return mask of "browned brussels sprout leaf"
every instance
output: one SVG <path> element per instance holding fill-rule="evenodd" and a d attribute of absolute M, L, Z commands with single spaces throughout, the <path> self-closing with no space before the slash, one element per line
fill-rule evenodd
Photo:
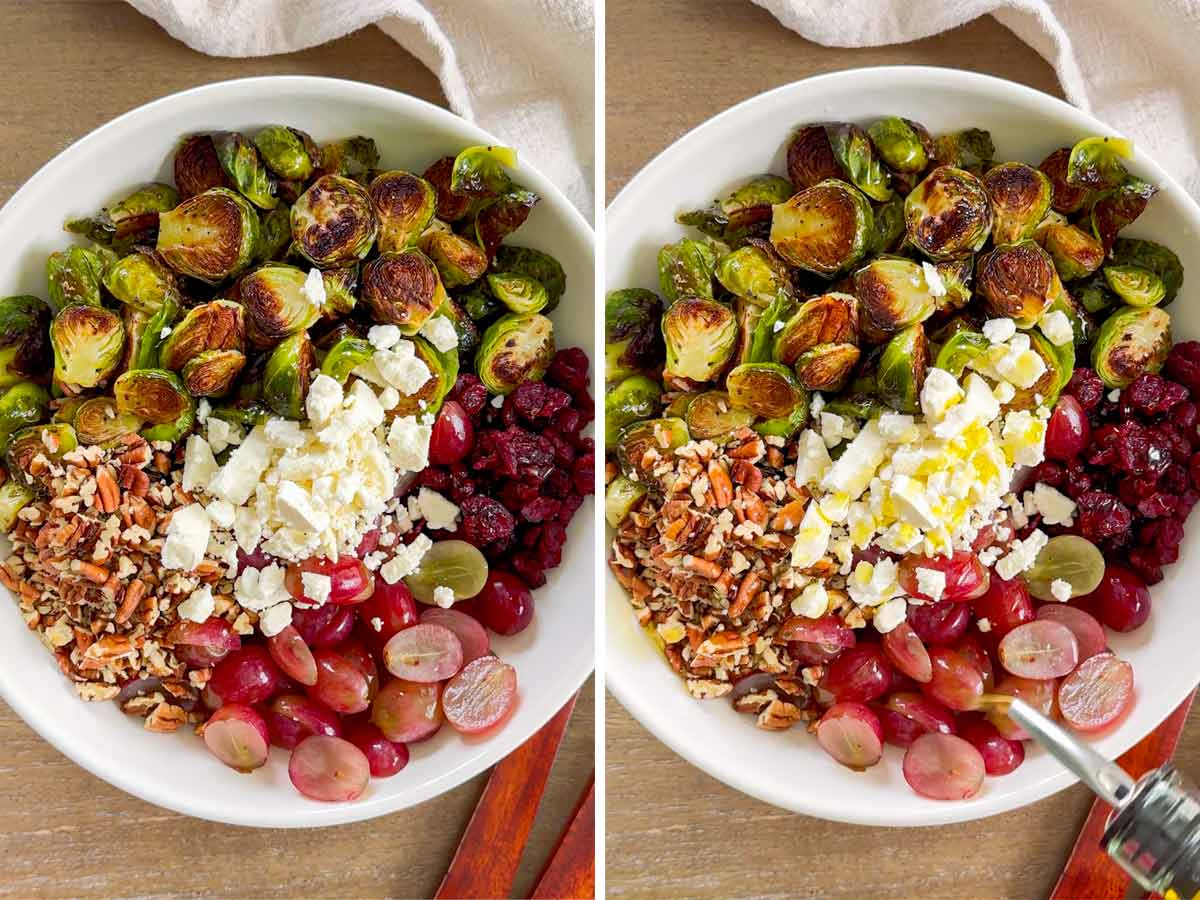
<path fill-rule="evenodd" d="M 908 239 L 927 256 L 934 260 L 950 259 L 978 252 L 987 240 L 992 228 L 992 209 L 985 187 L 977 176 L 960 168 L 942 166 L 933 170 L 905 199 L 905 216 Z"/>
<path fill-rule="evenodd" d="M 459 235 L 450 232 L 429 230 L 420 238 L 419 247 L 434 263 L 446 288 L 451 289 L 474 283 L 486 272 L 489 261 L 487 255 L 479 245 Z"/>
<path fill-rule="evenodd" d="M 272 125 L 263 129 L 255 136 L 254 143 L 268 169 L 281 179 L 288 181 L 304 182 L 309 178 L 320 161 L 320 151 L 311 137 L 305 132 L 284 125 Z"/>
<path fill-rule="evenodd" d="M 176 153 L 174 160 L 174 179 L 180 196 L 185 200 L 217 187 L 232 188 L 233 183 L 221 164 L 211 135 L 199 134 L 184 139 Z"/>
<path fill-rule="evenodd" d="M 377 168 L 380 160 L 378 149 L 373 138 L 362 136 L 354 136 L 324 145 L 320 148 L 322 173 L 342 176 L 359 181 L 365 180 L 368 172 Z"/>
<path fill-rule="evenodd" d="M 238 284 L 238 294 L 245 312 L 245 333 L 255 345 L 264 349 L 272 347 L 284 338 L 310 327 L 321 316 L 321 309 L 310 299 L 305 287 L 308 276 L 298 268 L 283 264 L 273 263 L 261 267 L 245 275 Z M 220 347 L 207 346 L 202 349 L 243 349 L 238 343 Z M 180 359 L 177 365 L 163 363 L 169 368 L 179 368 L 187 359 Z M 209 304 L 214 310 L 225 310 L 225 306 L 215 307 Z"/>
<path fill-rule="evenodd" d="M 494 258 L 501 243 L 506 237 L 516 231 L 527 219 L 532 209 L 541 199 L 535 194 L 522 188 L 516 188 L 485 203 L 477 212 L 474 225 L 476 241 L 490 259 Z"/>
<path fill-rule="evenodd" d="M 44 380 L 52 364 L 52 353 L 48 332 L 51 316 L 50 310 L 40 298 L 27 295 L 18 295 L 0 299 L 0 387 L 6 387 L 22 380 Z"/>
<path fill-rule="evenodd" d="M 825 127 L 821 125 L 810 125 L 799 129 L 787 147 L 787 169 L 789 178 L 797 191 L 809 188 L 824 180 L 842 177 L 842 170 L 834 153 Z"/>
<path fill-rule="evenodd" d="M 1090 193 L 1088 189 L 1070 183 L 1067 179 L 1068 162 L 1071 154 L 1071 148 L 1063 147 L 1054 151 L 1041 162 L 1039 169 L 1050 178 L 1053 188 L 1052 208 L 1061 214 L 1069 215 L 1079 211 L 1085 206 Z"/>
<path fill-rule="evenodd" d="M 1019 162 L 1007 162 L 995 166 L 987 171 L 982 180 L 992 207 L 993 215 L 992 237 L 996 244 L 1014 243 L 1031 237 L 1050 208 L 1053 194 L 1053 187 L 1049 177 L 1039 170 Z"/>
<path fill-rule="evenodd" d="M 456 194 L 451 189 L 451 181 L 455 158 L 447 156 L 435 161 L 423 174 L 424 179 L 433 185 L 437 194 L 436 217 L 445 222 L 455 222 L 461 220 L 467 213 L 471 205 L 471 199 L 468 195 Z"/>
<path fill-rule="evenodd" d="M 1107 254 L 1112 250 L 1119 232 L 1134 221 L 1144 212 L 1149 200 L 1158 191 L 1155 186 L 1135 178 L 1130 178 L 1125 184 L 1110 191 L 1106 191 L 1097 198 L 1091 209 L 1090 217 L 1093 234 L 1100 242 Z"/>
<path fill-rule="evenodd" d="M 239 132 L 224 131 L 213 134 L 213 142 L 218 159 L 236 189 L 256 206 L 266 210 L 275 208 L 279 201 L 275 194 L 275 182 L 252 142 Z"/>
<path fill-rule="evenodd" d="M 165 424 L 175 422 L 193 405 L 191 398 L 177 375 L 162 369 L 142 369 L 125 372 L 113 384 L 113 390 L 119 410 L 151 424 Z"/>
<path fill-rule="evenodd" d="M 77 393 L 81 389 L 96 387 L 106 381 L 116 370 L 122 359 L 124 347 L 124 327 L 119 316 L 106 308 L 84 305 L 75 305 L 63 308 L 50 324 L 49 333 L 55 359 L 54 374 L 56 382 L 69 392 Z"/>

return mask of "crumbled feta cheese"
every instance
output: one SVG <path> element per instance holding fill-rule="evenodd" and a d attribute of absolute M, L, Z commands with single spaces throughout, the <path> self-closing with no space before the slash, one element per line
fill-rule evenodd
<path fill-rule="evenodd" d="M 344 396 L 342 387 L 337 380 L 323 373 L 318 375 L 313 379 L 306 397 L 306 411 L 312 426 L 318 428 L 326 424 L 337 410 L 341 407 Z"/>
<path fill-rule="evenodd" d="M 276 512 L 286 525 L 297 530 L 315 532 L 323 531 L 328 526 L 328 517 L 324 510 L 317 507 L 315 498 L 295 482 L 285 480 L 278 484 L 275 499 Z"/>
<path fill-rule="evenodd" d="M 1069 526 L 1073 524 L 1073 518 L 1076 508 L 1076 503 L 1071 499 L 1054 488 L 1039 482 L 1035 486 L 1031 494 L 1035 511 L 1041 515 L 1043 524 Z"/>
<path fill-rule="evenodd" d="M 311 268 L 308 273 L 301 289 L 301 294 L 311 305 L 319 309 L 323 309 L 327 301 L 327 294 L 322 273 L 318 268 Z"/>
<path fill-rule="evenodd" d="M 193 434 L 188 437 L 185 447 L 184 465 L 182 486 L 185 491 L 192 492 L 205 489 L 219 469 L 210 445 L 200 434 Z"/>
<path fill-rule="evenodd" d="M 820 432 L 825 444 L 829 448 L 835 447 L 847 436 L 845 431 L 846 423 L 845 419 L 839 415 L 822 411 L 819 416 Z"/>
<path fill-rule="evenodd" d="M 240 507 L 235 508 L 233 529 L 237 545 L 247 554 L 254 552 L 261 540 L 262 534 L 262 525 L 256 512 L 253 508 Z"/>
<path fill-rule="evenodd" d="M 907 611 L 907 600 L 903 597 L 895 597 L 886 601 L 877 608 L 872 621 L 876 630 L 883 635 L 893 630 L 906 619 Z"/>
<path fill-rule="evenodd" d="M 785 327 L 786 323 L 781 319 L 777 319 L 772 325 L 772 329 L 773 333 L 777 333 Z"/>
<path fill-rule="evenodd" d="M 828 547 L 831 531 L 831 523 L 826 520 L 817 503 L 809 502 L 805 514 L 797 530 L 791 553 L 791 564 L 793 568 L 804 569 L 815 565 L 824 555 Z"/>
<path fill-rule="evenodd" d="M 998 318 L 986 321 L 982 329 L 984 336 L 993 344 L 1003 344 L 1013 338 L 1017 331 L 1015 322 L 1010 318 Z"/>
<path fill-rule="evenodd" d="M 398 390 L 402 395 L 409 396 L 415 394 L 428 382 L 432 375 L 426 363 L 416 356 L 413 343 L 407 340 L 403 340 L 390 350 L 377 349 L 373 356 L 373 362 L 385 384 Z"/>
<path fill-rule="evenodd" d="M 265 425 L 265 436 L 267 441 L 272 447 L 281 448 L 299 448 L 305 443 L 305 436 L 301 429 L 300 422 L 281 418 L 270 418 Z"/>
<path fill-rule="evenodd" d="M 918 567 L 916 571 L 918 590 L 932 601 L 936 602 L 941 600 L 946 586 L 946 574 L 942 571 L 922 567 Z"/>
<path fill-rule="evenodd" d="M 394 419 L 388 432 L 387 443 L 391 464 L 401 473 L 420 471 L 428 465 L 428 450 L 431 433 L 431 426 L 419 424 L 414 416 L 403 416 Z"/>
<path fill-rule="evenodd" d="M 188 571 L 194 570 L 203 560 L 208 546 L 211 529 L 211 521 L 207 513 L 199 503 L 192 503 L 173 512 L 161 553 L 161 561 L 164 568 Z"/>
<path fill-rule="evenodd" d="M 798 454 L 794 479 L 799 486 L 814 485 L 822 480 L 833 464 L 825 443 L 820 434 L 812 430 L 804 430 L 797 439 L 797 450 Z"/>
<path fill-rule="evenodd" d="M 436 605 L 442 608 L 447 609 L 453 606 L 456 598 L 453 589 L 442 585 L 435 586 L 433 594 L 433 600 Z"/>
<path fill-rule="evenodd" d="M 1033 566 L 1039 553 L 1048 541 L 1047 535 L 1039 529 L 1035 529 L 1026 539 L 1014 541 L 1007 554 L 996 562 L 994 570 L 1003 579 L 1010 580 Z"/>
<path fill-rule="evenodd" d="M 935 367 L 928 370 L 920 398 L 921 409 L 928 422 L 937 423 L 944 418 L 951 407 L 962 401 L 965 395 L 957 380 L 952 374 L 945 370 Z"/>
<path fill-rule="evenodd" d="M 213 523 L 221 528 L 227 529 L 233 526 L 235 519 L 235 509 L 233 505 L 224 500 L 216 499 L 208 503 L 205 507 L 205 509 Z"/>
<path fill-rule="evenodd" d="M 496 409 L 501 409 L 504 404 L 504 399 L 505 399 L 503 395 L 495 395 L 490 402 L 491 406 Z"/>
<path fill-rule="evenodd" d="M 976 623 L 979 631 L 985 633 L 991 632 L 991 624 L 989 618 L 983 617 L 978 619 Z"/>
<path fill-rule="evenodd" d="M 190 621 L 200 623 L 207 621 L 213 614 L 215 610 L 215 601 L 210 584 L 204 584 L 192 592 L 177 608 L 177 613 L 180 618 Z"/>
<path fill-rule="evenodd" d="M 457 523 L 459 515 L 459 507 L 438 493 L 426 487 L 422 486 L 416 498 L 420 518 L 424 519 L 427 527 L 437 530 L 453 530 Z"/>
<path fill-rule="evenodd" d="M 1049 341 L 1056 346 L 1062 346 L 1074 341 L 1074 333 L 1069 317 L 1062 310 L 1055 310 L 1043 315 L 1038 323 L 1038 327 Z"/>
<path fill-rule="evenodd" d="M 865 491 L 885 455 L 885 442 L 880 434 L 878 422 L 874 420 L 866 424 L 833 465 L 822 481 L 821 486 L 827 490 L 848 494 L 851 499 L 856 499 Z"/>
<path fill-rule="evenodd" d="M 378 324 L 371 327 L 368 331 L 367 338 L 369 343 L 378 350 L 390 350 L 402 340 L 402 333 L 397 326 L 390 324 Z"/>
<path fill-rule="evenodd" d="M 267 637 L 274 637 L 291 624 L 293 611 L 291 603 L 278 603 L 268 608 L 260 613 L 258 622 L 259 628 L 263 635 Z"/>
<path fill-rule="evenodd" d="M 1109 401 L 1114 403 L 1119 402 L 1121 394 L 1120 389 L 1114 388 L 1107 394 L 1107 398 Z"/>
<path fill-rule="evenodd" d="M 424 534 L 420 534 L 412 543 L 398 548 L 391 560 L 383 564 L 379 570 L 381 576 L 387 584 L 394 584 L 417 569 L 421 561 L 432 545 L 431 539 Z"/>
<path fill-rule="evenodd" d="M 224 419 L 211 417 L 207 421 L 205 433 L 214 454 L 221 452 L 231 445 L 241 443 L 242 436 L 239 428 Z"/>
<path fill-rule="evenodd" d="M 1070 583 L 1062 579 L 1055 579 L 1051 582 L 1050 591 L 1055 600 L 1065 603 L 1071 599 L 1073 591 Z"/>
<path fill-rule="evenodd" d="M 322 605 L 328 600 L 332 585 L 332 580 L 329 575 L 313 572 L 302 572 L 301 579 L 304 596 L 318 606 Z"/>
<path fill-rule="evenodd" d="M 399 403 L 401 399 L 399 393 L 395 388 L 388 387 L 379 393 L 378 400 L 380 405 L 385 411 L 389 411 L 395 408 Z"/>
<path fill-rule="evenodd" d="M 207 398 L 202 398 L 197 402 L 196 413 L 196 421 L 203 425 L 207 420 L 212 410 L 211 404 Z"/>
<path fill-rule="evenodd" d="M 226 463 L 209 482 L 208 492 L 237 506 L 241 506 L 249 499 L 271 460 L 270 448 L 265 436 L 265 426 L 259 425 L 254 428 L 239 447 L 233 451 Z"/>
<path fill-rule="evenodd" d="M 419 334 L 424 337 L 439 351 L 444 353 L 458 346 L 458 337 L 455 327 L 449 318 L 444 315 L 435 315 L 427 320 L 419 330 Z"/>
<path fill-rule="evenodd" d="M 817 580 L 810 583 L 792 600 L 790 607 L 793 614 L 814 619 L 819 618 L 827 613 L 829 605 L 829 599 L 827 591 L 822 581 Z"/>

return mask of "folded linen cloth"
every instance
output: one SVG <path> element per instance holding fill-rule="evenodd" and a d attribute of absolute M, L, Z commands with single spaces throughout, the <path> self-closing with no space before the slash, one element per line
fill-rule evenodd
<path fill-rule="evenodd" d="M 171 35 L 204 54 L 229 57 L 273 55 L 322 44 L 374 23 L 430 68 L 440 80 L 451 109 L 514 146 L 561 189 L 589 220 L 594 216 L 594 8 L 592 0 L 129 0 L 132 6 L 158 22 Z"/>

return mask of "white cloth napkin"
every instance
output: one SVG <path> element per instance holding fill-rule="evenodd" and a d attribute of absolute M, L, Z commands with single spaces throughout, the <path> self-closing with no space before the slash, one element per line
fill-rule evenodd
<path fill-rule="evenodd" d="M 825 0 L 752 0 L 772 13 L 782 24 L 819 44 L 844 47 L 871 46 L 909 42 L 947 30 L 990 13 L 1054 66 L 1068 99 L 1135 141 L 1176 176 L 1194 197 L 1200 198 L 1200 166 L 1194 153 L 1200 133 L 1200 106 L 1188 98 L 1200 83 L 1200 0 L 838 0 L 835 12 Z"/>
<path fill-rule="evenodd" d="M 560 188 L 590 220 L 594 212 L 594 9 L 592 0 L 128 0 L 136 9 L 157 21 L 169 34 L 202 53 L 219 56 L 258 56 L 292 52 L 324 43 L 374 23 L 437 74 L 452 109 L 515 147 Z"/>

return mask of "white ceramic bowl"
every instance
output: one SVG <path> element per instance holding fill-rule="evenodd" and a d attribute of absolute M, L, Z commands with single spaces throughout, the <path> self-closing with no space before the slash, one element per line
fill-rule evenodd
<path fill-rule="evenodd" d="M 274 750 L 269 765 L 249 776 L 239 775 L 216 760 L 188 729 L 171 735 L 150 734 L 111 703 L 83 704 L 39 641 L 26 630 L 6 591 L 0 603 L 0 695 L 40 734 L 70 758 L 112 784 L 153 803 L 191 815 L 235 824 L 277 827 L 311 827 L 355 821 L 399 810 L 439 795 L 499 761 L 543 725 L 581 685 L 593 667 L 593 506 L 590 499 L 573 521 L 562 565 L 549 574 L 548 585 L 536 591 L 537 615 L 522 635 L 492 641 L 497 652 L 518 669 L 520 701 L 511 719 L 491 737 L 466 740 L 446 727 L 431 741 L 411 746 L 412 760 L 404 771 L 390 779 L 373 779 L 364 797 L 353 803 L 325 804 L 303 798 L 288 782 L 286 752 Z M 92 212 L 152 178 L 170 181 L 173 152 L 182 134 L 208 130 L 248 130 L 279 122 L 308 130 L 318 142 L 361 133 L 376 137 L 385 166 L 422 171 L 431 161 L 469 145 L 498 143 L 495 137 L 445 110 L 391 90 L 349 81 L 308 77 L 267 77 L 217 83 L 169 96 L 129 112 L 79 140 L 39 170 L 0 211 L 0 293 L 46 295 L 46 255 L 68 244 L 63 219 Z M 519 242 L 546 250 L 561 260 L 568 277 L 568 293 L 554 316 L 560 346 L 593 347 L 594 235 L 584 219 L 546 178 L 522 162 L 517 178 L 543 198 L 517 236 Z"/>
<path fill-rule="evenodd" d="M 889 67 L 839 72 L 781 87 L 743 102 L 685 135 L 646 166 L 613 201 L 607 213 L 606 289 L 657 286 L 655 255 L 660 245 L 677 240 L 685 231 L 672 220 L 677 211 L 703 207 L 750 175 L 769 171 L 786 175 L 784 156 L 789 134 L 800 124 L 833 120 L 862 122 L 895 113 L 921 122 L 935 133 L 976 126 L 991 130 L 999 159 L 1037 163 L 1055 148 L 1113 130 L 1063 101 L 1014 83 L 962 71 L 920 67 Z M 801 727 L 781 734 L 761 731 L 724 701 L 694 701 L 635 623 L 625 596 L 610 572 L 606 592 L 607 686 L 638 720 L 685 759 L 733 787 L 778 806 L 824 818 L 873 825 L 928 825 L 975 819 L 1026 805 L 1072 784 L 1076 779 L 1031 745 L 1025 763 L 1009 776 L 987 779 L 980 794 L 968 802 L 938 802 L 920 798 L 903 782 L 898 749 L 889 747 L 883 763 L 858 774 L 835 763 Z M 1200 679 L 1195 649 L 1200 642 L 1200 621 L 1194 615 L 1195 580 L 1200 572 L 1200 526 L 1194 516 L 1181 560 L 1152 591 L 1154 610 L 1148 623 L 1131 635 L 1112 635 L 1112 647 L 1136 667 L 1137 704 L 1122 726 L 1096 743 L 1097 750 L 1112 757 L 1126 750 L 1163 720 Z M 1180 255 L 1190 281 L 1170 309 L 1178 339 L 1200 337 L 1200 308 L 1190 299 L 1200 278 L 1200 209 L 1162 169 L 1138 151 L 1130 168 L 1161 187 L 1144 215 L 1124 233 L 1163 241 Z"/>

